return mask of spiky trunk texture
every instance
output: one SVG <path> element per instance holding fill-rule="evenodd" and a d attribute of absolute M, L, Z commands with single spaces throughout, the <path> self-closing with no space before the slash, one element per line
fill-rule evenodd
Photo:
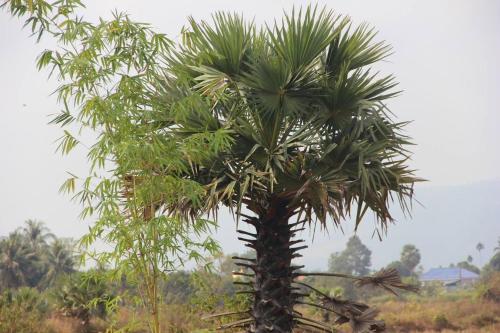
<path fill-rule="evenodd" d="M 295 325 L 293 306 L 300 295 L 297 288 L 293 288 L 294 271 L 301 267 L 292 266 L 292 258 L 299 256 L 294 253 L 299 249 L 291 246 L 301 241 L 293 241 L 294 232 L 288 222 L 289 216 L 286 207 L 283 203 L 277 203 L 269 208 L 266 213 L 256 219 L 246 220 L 256 228 L 256 234 L 251 236 L 255 239 L 239 238 L 247 242 L 247 245 L 256 251 L 256 260 L 250 265 L 255 274 L 253 284 L 254 303 L 251 310 L 253 324 L 248 328 L 248 332 L 257 333 L 291 333 Z"/>

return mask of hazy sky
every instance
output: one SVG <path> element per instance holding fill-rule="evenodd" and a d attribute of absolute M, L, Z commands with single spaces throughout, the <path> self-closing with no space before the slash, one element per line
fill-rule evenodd
<path fill-rule="evenodd" d="M 415 120 L 407 129 L 417 144 L 412 165 L 419 170 L 419 175 L 430 180 L 426 187 L 458 185 L 500 179 L 500 133 L 499 129 L 500 119 L 500 1 L 469 1 L 465 0 L 435 1 L 346 1 L 318 1 L 339 13 L 350 15 L 357 24 L 365 21 L 379 29 L 379 38 L 393 45 L 395 54 L 380 67 L 384 72 L 396 74 L 404 93 L 389 105 L 400 120 Z M 0 235 L 5 235 L 28 218 L 43 219 L 57 235 L 79 237 L 86 229 L 86 224 L 78 220 L 79 207 L 69 202 L 68 197 L 58 194 L 58 187 L 66 177 L 66 170 L 82 175 L 86 171 L 84 153 L 63 158 L 53 152 L 57 146 L 53 143 L 61 134 L 60 129 L 47 125 L 47 115 L 59 111 L 55 98 L 48 96 L 57 83 L 47 81 L 46 75 L 35 70 L 35 58 L 49 43 L 35 45 L 28 32 L 21 30 L 21 22 L 0 11 L 0 148 L 2 159 L 0 165 Z M 109 17 L 112 9 L 116 8 L 128 12 L 136 21 L 149 22 L 158 30 L 176 39 L 189 14 L 199 19 L 209 18 L 211 13 L 218 10 L 235 11 L 259 23 L 268 22 L 281 17 L 282 11 L 308 2 L 302 1 L 215 1 L 109 1 L 87 1 L 87 15 Z M 340 249 L 346 237 L 352 234 L 348 228 L 346 236 L 338 237 L 330 252 Z M 233 228 L 226 226 L 219 234 L 220 240 L 231 234 Z M 238 249 L 234 241 L 222 241 L 226 250 Z M 397 257 L 399 253 L 394 253 L 393 258 L 374 258 L 375 264 L 382 264 Z M 431 258 L 427 264 L 436 264 Z M 500 234 L 498 227 L 493 234 Z"/>

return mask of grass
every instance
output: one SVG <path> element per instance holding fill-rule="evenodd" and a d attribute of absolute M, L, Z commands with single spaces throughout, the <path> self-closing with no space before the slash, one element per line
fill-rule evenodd
<path fill-rule="evenodd" d="M 487 301 L 478 301 L 470 298 L 457 300 L 439 300 L 441 299 L 410 301 L 388 301 L 375 305 L 381 311 L 380 318 L 386 321 L 387 332 L 410 333 L 449 333 L 453 332 L 474 333 L 495 333 L 500 332 L 500 304 Z M 217 323 L 212 323 L 201 320 L 201 314 L 190 313 L 182 306 L 165 306 L 162 312 L 164 326 L 162 330 L 166 333 L 212 332 L 211 328 L 215 327 Z M 121 327 L 132 319 L 137 319 L 127 332 L 134 333 L 144 333 L 148 332 L 146 324 L 140 321 L 141 315 L 131 309 L 123 308 L 116 315 L 117 327 Z M 61 317 L 50 317 L 46 323 L 54 333 L 79 333 L 79 323 L 73 319 Z M 103 322 L 94 322 L 94 332 L 104 332 L 106 328 Z"/>
<path fill-rule="evenodd" d="M 434 299 L 432 300 L 405 302 L 393 301 L 386 302 L 378 305 L 378 308 L 381 312 L 380 317 L 385 320 L 389 331 L 396 332 L 462 332 L 500 332 L 500 304 L 486 301 L 475 301 L 471 299 L 463 299 L 454 301 Z"/>
<path fill-rule="evenodd" d="M 385 320 L 389 331 L 399 332 L 500 332 L 500 305 L 494 302 L 482 301 L 476 301 L 469 299 L 465 299 L 453 301 L 445 300 L 434 299 L 430 300 L 407 302 L 390 301 L 377 305 L 381 312 L 380 317 Z"/>
<path fill-rule="evenodd" d="M 500 333 L 500 274 L 496 274 L 489 281 L 474 288 L 465 289 L 452 292 L 445 292 L 439 289 L 433 290 L 431 294 L 428 289 L 423 289 L 420 295 L 409 294 L 398 300 L 395 296 L 373 297 L 368 303 L 380 310 L 379 318 L 385 321 L 387 328 L 387 332 L 410 333 L 449 333 L 453 332 L 474 333 Z M 204 314 L 200 307 L 184 305 L 165 305 L 161 307 L 162 323 L 162 333 L 207 333 L 214 332 L 214 328 L 228 320 L 220 318 L 211 322 L 200 319 Z M 126 333 L 147 333 L 146 314 L 140 310 L 123 307 L 106 322 L 95 318 L 92 322 L 92 333 L 103 332 L 114 333 L 109 328 L 111 321 L 116 329 L 127 327 Z M 10 312 L 5 310 L 3 314 L 5 318 L 18 318 L 25 315 L 23 322 L 36 324 L 38 328 L 49 327 L 45 332 L 56 333 L 82 333 L 81 324 L 78 320 L 54 315 L 50 316 L 44 323 L 40 323 L 40 317 L 17 311 L 9 307 Z M 300 308 L 298 310 L 321 320 L 321 311 L 312 309 L 308 310 Z M 348 328 L 343 327 L 342 332 L 349 332 Z M 11 332 L 0 329 L 0 333 Z"/>

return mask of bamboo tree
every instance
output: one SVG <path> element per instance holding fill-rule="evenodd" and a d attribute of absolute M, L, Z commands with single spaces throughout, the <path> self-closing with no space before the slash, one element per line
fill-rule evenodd
<path fill-rule="evenodd" d="M 67 108 L 54 120 L 67 129 L 59 147 L 66 154 L 78 144 L 78 139 L 68 131 L 71 122 L 98 131 L 98 142 L 88 151 L 93 169 L 111 168 L 112 177 L 92 173 L 77 196 L 86 206 L 84 215 L 98 214 L 99 220 L 84 242 L 88 245 L 99 235 L 121 244 L 115 251 L 101 256 L 116 259 L 125 256 L 134 268 L 153 279 L 145 284 L 146 294 L 155 299 L 154 279 L 158 270 L 145 253 L 159 253 L 152 259 L 172 263 L 167 248 L 178 254 L 179 245 L 214 249 L 213 242 L 192 243 L 184 228 L 205 230 L 209 223 L 198 218 L 226 206 L 236 213 L 236 217 L 254 228 L 255 232 L 241 231 L 241 240 L 256 252 L 256 259 L 239 261 L 237 265 L 252 272 L 244 275 L 253 279 L 242 292 L 253 296 L 253 304 L 248 316 L 225 325 L 221 329 L 243 328 L 249 332 L 289 332 L 298 327 L 331 332 L 333 327 L 304 316 L 293 308 L 304 303 L 327 309 L 337 315 L 336 326 L 349 322 L 355 332 L 380 331 L 384 325 L 375 319 L 376 311 L 363 304 L 329 297 L 295 279 L 303 274 L 293 260 L 305 246 L 293 238 L 306 226 L 337 226 L 353 212 L 358 227 L 367 212 L 372 210 L 378 222 L 377 233 L 382 234 L 393 219 L 389 207 L 392 200 L 397 201 L 405 212 L 409 210 L 415 182 L 419 180 L 407 165 L 410 141 L 403 133 L 405 122 L 394 122 L 387 107 L 387 100 L 397 95 L 395 79 L 391 76 L 380 76 L 370 71 L 370 66 L 388 56 L 391 48 L 382 42 L 374 42 L 376 33 L 365 24 L 355 28 L 348 18 L 311 7 L 286 14 L 282 21 L 260 28 L 236 15 L 217 13 L 210 22 L 192 20 L 176 46 L 160 34 L 119 14 L 111 21 L 101 20 L 96 26 L 70 14 L 79 1 L 57 1 L 51 6 L 42 1 L 7 1 L 13 14 L 27 14 L 37 36 L 48 30 L 63 44 L 78 42 L 62 52 L 45 51 L 39 60 L 39 67 L 51 65 L 65 83 L 58 89 L 58 96 Z M 327 275 L 351 279 L 360 286 L 374 285 L 395 293 L 395 289 L 415 289 L 403 284 L 395 270 L 383 270 L 369 277 L 356 277 L 333 273 Z M 304 301 L 311 292 L 322 296 L 321 304 Z M 170 232 L 179 237 L 172 243 L 160 236 Z M 74 176 L 63 187 L 68 190 L 75 188 Z M 199 252 L 189 252 L 197 259 Z"/>
<path fill-rule="evenodd" d="M 211 137 L 180 138 L 167 135 L 154 119 L 160 119 L 162 111 L 151 100 L 155 82 L 164 70 L 164 61 L 171 44 L 164 34 L 155 33 L 148 25 L 134 22 L 126 15 L 116 12 L 110 20 L 101 18 L 95 22 L 88 22 L 79 14 L 85 6 L 78 0 L 45 1 L 41 0 L 13 0 L 4 2 L 2 6 L 13 15 L 25 18 L 26 24 L 39 41 L 45 35 L 56 40 L 58 47 L 53 50 L 45 50 L 38 59 L 37 66 L 40 70 L 47 67 L 60 84 L 55 93 L 64 109 L 51 120 L 65 130 L 58 147 L 63 154 L 70 154 L 77 146 L 89 147 L 87 152 L 90 168 L 88 176 L 73 175 L 62 185 L 61 192 L 75 193 L 74 198 L 83 205 L 82 217 L 96 219 L 89 232 L 80 242 L 89 257 L 110 268 L 109 277 L 119 280 L 123 276 L 137 283 L 144 306 L 150 311 L 150 331 L 156 333 L 161 331 L 159 280 L 188 260 L 202 261 L 204 252 L 218 252 L 218 243 L 205 235 L 214 224 L 192 212 L 199 211 L 204 190 L 201 185 L 182 176 L 191 167 L 188 161 L 206 158 L 225 149 L 228 141 L 209 146 L 204 143 Z M 99 238 L 108 243 L 110 250 L 95 252 L 91 247 Z M 83 144 L 81 137 L 96 137 L 95 142 Z M 172 206 L 178 207 L 191 206 L 191 210 L 170 210 Z"/>

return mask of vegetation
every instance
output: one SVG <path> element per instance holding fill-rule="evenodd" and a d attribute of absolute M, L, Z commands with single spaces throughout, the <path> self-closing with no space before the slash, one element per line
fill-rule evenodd
<path fill-rule="evenodd" d="M 140 296 L 135 284 L 126 280 L 110 282 L 108 276 L 114 270 L 101 267 L 82 271 L 73 266 L 71 270 L 61 274 L 48 285 L 44 276 L 37 287 L 31 288 L 26 284 L 4 290 L 0 297 L 0 332 L 78 333 L 103 331 L 107 330 L 140 333 L 150 330 L 145 309 L 138 300 Z M 474 332 L 490 332 L 498 329 L 498 303 L 500 299 L 500 271 L 486 266 L 481 273 L 482 281 L 475 285 L 450 291 L 439 284 L 425 285 L 419 295 L 403 292 L 397 297 L 382 293 L 377 289 L 354 290 L 354 294 L 350 296 L 344 280 L 326 278 L 319 276 L 307 276 L 308 271 L 301 271 L 305 278 L 300 280 L 318 291 L 314 296 L 316 302 L 323 302 L 327 298 L 341 300 L 347 297 L 368 299 L 381 311 L 379 325 L 383 319 L 387 331 L 430 332 L 440 330 L 457 331 L 468 329 Z M 252 301 L 248 294 L 237 294 L 237 289 L 233 282 L 244 283 L 250 281 L 244 276 L 233 276 L 232 272 L 239 269 L 230 258 L 235 257 L 254 259 L 255 253 L 251 251 L 242 254 L 220 255 L 213 259 L 213 269 L 207 272 L 202 264 L 193 270 L 170 272 L 159 279 L 159 316 L 162 320 L 161 332 L 191 332 L 231 324 L 231 319 L 210 314 L 247 311 Z M 364 274 L 371 273 L 370 263 L 371 251 L 356 237 L 352 237 L 342 252 L 332 254 L 336 271 L 349 272 L 364 270 Z M 333 327 L 341 317 L 321 308 L 307 308 L 302 305 L 296 309 L 316 321 L 322 321 Z M 61 239 L 53 235 L 47 240 L 46 246 L 61 243 Z M 39 247 L 34 257 L 41 258 L 45 247 Z M 20 228 L 18 232 L 31 247 L 24 230 Z M 338 257 L 350 257 L 354 259 L 343 261 Z M 352 262 L 360 263 L 359 267 L 353 269 Z M 352 302 L 347 304 L 362 306 L 361 302 Z M 30 261 L 22 261 L 28 266 Z M 43 232 L 49 234 L 49 229 Z M 250 270 L 240 270 L 246 273 Z"/>
<path fill-rule="evenodd" d="M 42 222 L 31 220 L 27 220 L 23 228 L 15 231 L 7 237 L 0 239 L 0 290 L 12 288 L 17 288 L 21 286 L 43 288 L 52 286 L 58 279 L 66 274 L 71 273 L 75 270 L 75 260 L 74 245 L 72 241 L 68 239 L 59 239 L 49 233 L 47 229 Z"/>
<path fill-rule="evenodd" d="M 395 198 L 406 212 L 413 195 L 413 184 L 419 180 L 408 167 L 410 139 L 403 133 L 405 122 L 394 122 L 385 102 L 397 94 L 395 78 L 371 73 L 371 67 L 388 56 L 391 47 L 375 41 L 376 33 L 365 24 L 355 28 L 349 19 L 315 7 L 295 10 L 270 26 L 258 27 L 235 14 L 216 13 L 212 22 L 190 20 L 179 43 L 174 43 L 145 24 L 133 22 L 127 15 L 116 12 L 111 20 L 86 21 L 78 12 L 83 6 L 79 0 L 7 0 L 2 6 L 16 16 L 23 17 L 39 40 L 45 33 L 57 41 L 57 49 L 44 51 L 36 62 L 39 69 L 48 67 L 61 83 L 56 93 L 64 109 L 51 121 L 65 129 L 58 148 L 65 155 L 81 143 L 79 133 L 90 131 L 96 137 L 87 154 L 91 167 L 87 176 L 72 175 L 61 187 L 83 205 L 82 217 L 97 217 L 94 225 L 81 242 L 87 260 L 94 259 L 100 269 L 75 273 L 74 260 L 66 242 L 58 240 L 37 222 L 28 222 L 25 229 L 13 233 L 0 242 L 0 273 L 4 287 L 14 289 L 24 286 L 42 289 L 61 284 L 53 292 L 58 312 L 80 320 L 83 331 L 90 331 L 92 317 L 106 317 L 119 307 L 147 314 L 148 331 L 159 333 L 170 329 L 161 318 L 165 298 L 190 314 L 209 311 L 221 329 L 243 329 L 249 332 L 290 332 L 294 330 L 331 330 L 348 322 L 354 332 L 384 331 L 386 324 L 377 318 L 377 311 L 365 304 L 343 298 L 369 296 L 356 290 L 373 285 L 396 295 L 396 290 L 415 291 L 417 286 L 403 283 L 398 272 L 413 278 L 421 255 L 413 245 L 406 245 L 396 266 L 370 272 L 370 251 L 354 236 L 345 251 L 332 255 L 328 272 L 307 272 L 292 262 L 305 247 L 293 237 L 307 226 L 326 230 L 330 219 L 336 227 L 355 210 L 356 230 L 368 210 L 373 212 L 378 222 L 377 232 L 382 234 L 393 219 L 388 204 Z M 226 206 L 252 230 L 239 230 L 246 245 L 254 251 L 249 255 L 234 255 L 236 269 L 220 256 L 218 244 L 209 236 L 219 209 Z M 357 283 L 337 285 L 341 292 L 326 292 L 314 284 L 314 277 L 334 277 Z M 322 321 L 307 315 L 316 313 L 305 306 L 335 314 L 335 321 Z M 445 314 L 438 314 L 433 320 L 438 329 L 453 328 Z M 178 272 L 189 259 L 199 264 L 195 273 Z M 94 252 L 91 247 L 99 239 L 111 245 L 109 250 Z M 209 259 L 219 255 L 219 267 L 205 266 Z M 180 284 L 190 294 L 172 293 Z M 121 329 L 132 331 L 127 322 Z M 114 330 L 116 322 L 105 323 Z M 245 289 L 236 291 L 232 283 Z M 115 290 L 127 297 L 116 297 Z M 478 243 L 479 255 L 484 247 Z M 225 316 L 238 318 L 230 322 Z"/>
<path fill-rule="evenodd" d="M 164 62 L 170 53 L 170 42 L 164 34 L 156 33 L 146 24 L 133 22 L 125 14 L 115 13 L 111 20 L 100 19 L 95 23 L 84 20 L 77 11 L 84 6 L 79 0 L 57 1 L 16 1 L 5 1 L 2 5 L 14 15 L 23 17 L 39 40 L 45 34 L 56 40 L 58 47 L 53 50 L 46 50 L 40 56 L 37 63 L 39 70 L 48 67 L 61 83 L 56 93 L 64 109 L 51 121 L 65 128 L 58 147 L 63 154 L 67 154 L 81 144 L 79 134 L 90 131 L 96 139 L 90 146 L 87 156 L 91 167 L 87 176 L 72 175 L 61 187 L 61 191 L 75 194 L 73 198 L 83 204 L 82 217 L 98 217 L 90 231 L 80 242 L 86 250 L 87 260 L 92 259 L 108 268 L 107 277 L 117 282 L 124 278 L 138 287 L 141 302 L 150 314 L 150 327 L 152 332 L 161 332 L 158 307 L 160 303 L 159 282 L 162 276 L 181 267 L 185 260 L 194 260 L 201 263 L 206 253 L 215 254 L 219 247 L 207 234 L 213 223 L 202 217 L 204 212 L 192 213 L 195 208 L 204 205 L 200 198 L 206 190 L 203 186 L 183 176 L 201 154 L 207 159 L 225 149 L 229 143 L 220 131 L 223 141 L 217 140 L 208 146 L 204 143 L 212 137 L 213 132 L 185 138 L 179 136 L 173 137 L 159 123 L 165 111 L 158 103 L 155 90 L 165 70 Z M 97 253 L 90 249 L 98 238 L 111 245 L 110 250 Z"/>
<path fill-rule="evenodd" d="M 400 261 L 395 261 L 389 264 L 388 267 L 394 268 L 398 271 L 401 276 L 406 277 L 413 277 L 417 275 L 415 271 L 420 262 L 421 256 L 419 251 L 414 245 L 410 244 L 406 244 L 403 248 L 400 257 Z"/>
<path fill-rule="evenodd" d="M 357 236 L 352 236 L 348 241 L 345 249 L 341 252 L 332 254 L 329 259 L 328 264 L 328 271 L 332 273 L 338 273 L 355 276 L 362 276 L 370 273 L 371 263 L 371 252 L 361 241 Z M 342 279 L 332 280 L 338 287 L 342 288 L 342 296 L 354 299 L 359 299 L 359 294 L 352 284 Z M 327 281 L 323 281 L 324 287 L 331 284 Z"/>
<path fill-rule="evenodd" d="M 191 20 L 182 42 L 171 55 L 167 74 L 157 91 L 159 103 L 163 104 L 165 129 L 178 135 L 198 135 L 208 132 L 225 131 L 231 143 L 227 150 L 207 160 L 199 160 L 186 176 L 206 186 L 208 190 L 205 200 L 208 209 L 216 210 L 221 205 L 227 206 L 253 228 L 252 232 L 241 230 L 243 242 L 256 251 L 256 259 L 239 261 L 239 266 L 251 269 L 253 280 L 245 291 L 253 295 L 251 314 L 221 328 L 242 327 L 257 332 L 289 331 L 298 326 L 326 328 L 294 312 L 294 306 L 302 302 L 303 292 L 298 292 L 295 278 L 301 275 L 291 261 L 299 255 L 301 241 L 292 239 L 300 226 L 318 223 L 325 229 L 329 217 L 338 225 L 350 211 L 352 205 L 357 204 L 357 226 L 366 212 L 371 209 L 379 219 L 382 229 L 392 219 L 388 209 L 388 201 L 391 196 L 397 197 L 404 209 L 413 192 L 413 183 L 418 180 L 406 166 L 408 138 L 400 133 L 405 123 L 394 123 L 389 116 L 384 101 L 396 94 L 394 81 L 391 76 L 379 78 L 370 74 L 369 66 L 387 56 L 390 48 L 381 43 L 372 43 L 375 33 L 365 26 L 352 28 L 349 19 L 334 15 L 331 11 L 308 7 L 285 16 L 282 22 L 266 28 L 259 28 L 235 15 L 220 13 L 214 15 L 213 22 L 198 22 Z M 379 276 L 394 277 L 392 272 L 381 272 Z M 243 206 L 251 215 L 242 214 Z"/>

